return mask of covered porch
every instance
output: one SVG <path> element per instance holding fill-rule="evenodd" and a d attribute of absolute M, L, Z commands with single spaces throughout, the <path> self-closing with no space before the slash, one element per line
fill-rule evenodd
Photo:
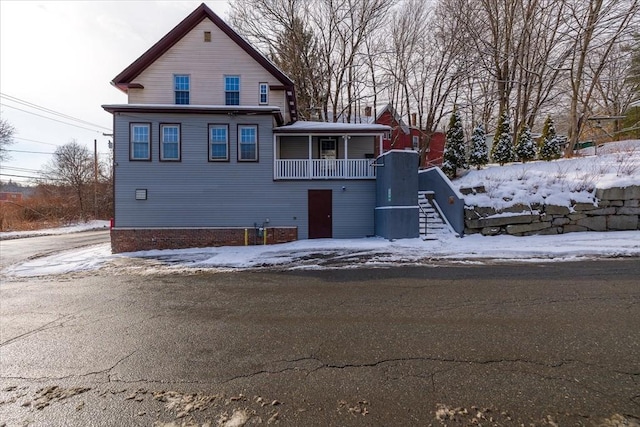
<path fill-rule="evenodd" d="M 381 146 L 385 134 L 391 130 L 388 126 L 373 124 L 357 124 L 310 122 L 296 122 L 295 124 L 274 128 L 274 180 L 349 179 L 375 179 L 375 159 L 376 145 Z"/>

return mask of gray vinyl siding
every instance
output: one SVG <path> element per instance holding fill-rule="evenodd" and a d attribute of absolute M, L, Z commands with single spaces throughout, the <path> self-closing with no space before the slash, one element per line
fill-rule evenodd
<path fill-rule="evenodd" d="M 280 136 L 280 159 L 308 159 L 308 136 Z M 374 153 L 374 137 L 370 136 L 352 136 L 348 143 L 348 159 L 362 159 L 366 158 L 365 154 Z M 321 139 L 333 139 L 338 141 L 338 158 L 345 159 L 345 146 L 343 136 L 314 136 L 312 139 L 312 158 L 319 159 L 319 145 Z"/>
<path fill-rule="evenodd" d="M 280 143 L 280 159 L 308 159 L 308 149 L 309 149 L 307 136 L 282 136 Z"/>
<path fill-rule="evenodd" d="M 375 180 L 273 181 L 273 150 L 272 119 L 270 115 L 237 116 L 197 114 L 173 114 L 167 115 L 136 113 L 115 113 L 115 228 L 179 227 L 253 227 L 255 223 L 261 226 L 268 219 L 268 226 L 298 226 L 298 237 L 305 240 L 308 236 L 308 189 L 331 189 L 333 193 L 333 238 L 363 237 L 374 234 Z M 159 127 L 160 123 L 181 123 L 181 162 L 159 162 Z M 129 161 L 129 126 L 130 122 L 151 123 L 151 161 Z M 238 124 L 258 124 L 259 162 L 237 162 L 237 128 Z M 208 124 L 229 124 L 229 162 L 208 162 Z M 148 200 L 135 200 L 135 189 L 147 189 Z"/>
<path fill-rule="evenodd" d="M 366 158 L 365 154 L 373 154 L 375 151 L 375 146 L 374 137 L 370 136 L 352 136 L 349 141 L 348 148 L 348 157 L 351 159 L 362 159 Z"/>

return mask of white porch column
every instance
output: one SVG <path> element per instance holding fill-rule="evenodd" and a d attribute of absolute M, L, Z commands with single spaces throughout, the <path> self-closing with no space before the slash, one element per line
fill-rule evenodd
<path fill-rule="evenodd" d="M 349 135 L 345 135 L 343 136 L 345 149 L 344 159 L 347 160 L 348 158 L 348 142 L 350 138 L 350 136 Z"/>
<path fill-rule="evenodd" d="M 313 136 L 310 134 L 308 137 L 308 166 L 307 164 L 308 170 L 308 179 L 312 179 L 313 170 L 312 157 L 313 152 L 312 147 L 312 142 Z"/>
<path fill-rule="evenodd" d="M 382 155 L 383 151 L 383 134 L 379 135 L 379 155 Z"/>
<path fill-rule="evenodd" d="M 347 177 L 349 176 L 348 165 L 348 142 L 351 136 L 347 135 L 343 135 L 345 150 L 344 157 L 343 166 L 343 177 Z"/>

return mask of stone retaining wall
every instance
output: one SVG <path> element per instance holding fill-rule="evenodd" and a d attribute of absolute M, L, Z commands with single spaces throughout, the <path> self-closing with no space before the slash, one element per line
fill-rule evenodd
<path fill-rule="evenodd" d="M 640 229 L 640 186 L 631 186 L 622 188 L 596 189 L 596 203 L 573 203 L 571 207 L 544 204 L 528 205 L 519 204 L 500 210 L 489 207 L 465 206 L 465 234 L 471 234 L 480 233 L 484 235 L 510 234 L 519 236 L 561 234 L 570 232 L 587 231 L 605 231 L 636 230 Z M 471 191 L 482 191 L 480 187 Z"/>

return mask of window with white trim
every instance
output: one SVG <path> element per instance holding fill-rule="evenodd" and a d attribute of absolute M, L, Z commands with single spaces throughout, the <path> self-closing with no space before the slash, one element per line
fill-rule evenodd
<path fill-rule="evenodd" d="M 209 161 L 229 161 L 229 148 L 228 129 L 228 125 L 214 125 L 209 125 Z"/>
<path fill-rule="evenodd" d="M 160 124 L 160 161 L 180 161 L 180 155 L 181 151 L 180 146 L 180 124 Z"/>
<path fill-rule="evenodd" d="M 419 136 L 413 136 L 412 139 L 413 150 L 419 151 Z"/>
<path fill-rule="evenodd" d="M 186 105 L 190 103 L 190 75 L 174 75 L 174 84 L 175 104 Z"/>
<path fill-rule="evenodd" d="M 263 105 L 268 104 L 268 97 L 269 87 L 268 83 L 260 83 L 259 86 L 259 103 Z"/>
<path fill-rule="evenodd" d="M 257 125 L 238 125 L 238 161 L 258 161 L 258 129 Z"/>
<path fill-rule="evenodd" d="M 146 161 L 151 160 L 151 154 L 150 139 L 151 127 L 150 123 L 130 123 L 130 160 L 144 160 Z"/>
<path fill-rule="evenodd" d="M 240 105 L 240 76 L 236 75 L 228 75 L 224 76 L 225 82 L 225 105 Z"/>

